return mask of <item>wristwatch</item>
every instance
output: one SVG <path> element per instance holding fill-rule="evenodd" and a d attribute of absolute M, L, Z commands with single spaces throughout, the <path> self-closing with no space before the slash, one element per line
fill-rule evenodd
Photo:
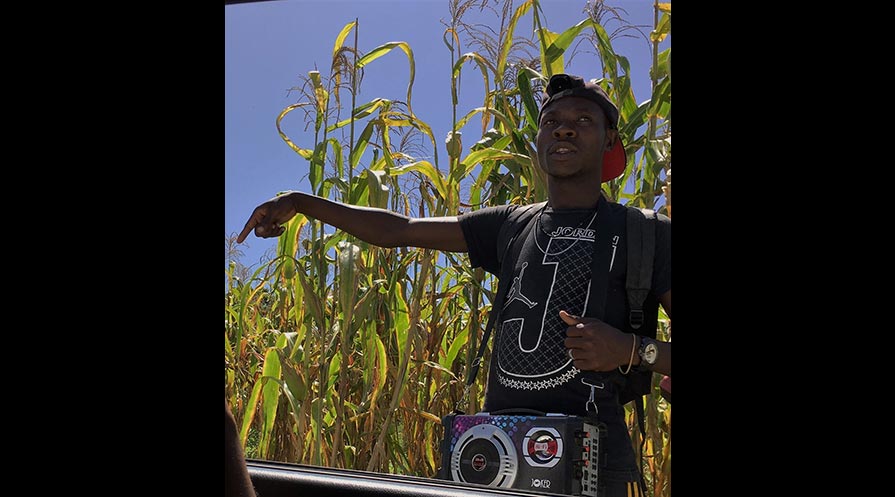
<path fill-rule="evenodd" d="M 640 367 L 646 369 L 650 368 L 656 363 L 658 356 L 658 348 L 655 341 L 647 337 L 641 337 L 640 347 L 638 352 L 641 359 Z"/>

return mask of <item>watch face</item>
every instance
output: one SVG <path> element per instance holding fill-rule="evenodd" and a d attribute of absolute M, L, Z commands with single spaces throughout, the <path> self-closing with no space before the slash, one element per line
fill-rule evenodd
<path fill-rule="evenodd" d="M 658 350 L 656 344 L 652 342 L 647 343 L 644 349 L 643 359 L 649 364 L 654 364 L 657 358 Z"/>

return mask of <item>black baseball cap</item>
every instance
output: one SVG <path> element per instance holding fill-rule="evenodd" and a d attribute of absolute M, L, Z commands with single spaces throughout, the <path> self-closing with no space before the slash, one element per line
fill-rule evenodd
<path fill-rule="evenodd" d="M 583 77 L 565 74 L 555 74 L 550 79 L 545 90 L 539 113 L 539 119 L 545 108 L 560 98 L 574 96 L 588 99 L 597 103 L 604 112 L 609 126 L 613 129 L 618 129 L 619 112 L 617 107 L 609 98 L 606 92 L 596 83 L 592 81 L 584 81 Z M 603 160 L 602 181 L 607 182 L 620 176 L 626 167 L 626 156 L 623 144 L 619 136 L 616 144 L 612 149 L 605 152 Z"/>

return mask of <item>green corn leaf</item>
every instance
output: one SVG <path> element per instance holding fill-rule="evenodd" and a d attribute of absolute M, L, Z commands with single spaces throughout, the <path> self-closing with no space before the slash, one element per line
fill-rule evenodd
<path fill-rule="evenodd" d="M 669 69 L 671 48 L 669 48 L 657 54 L 657 64 L 650 67 L 650 77 L 655 79 L 657 81 L 669 76 Z"/>
<path fill-rule="evenodd" d="M 335 163 L 336 174 L 341 177 L 341 176 L 345 175 L 344 164 L 343 147 L 341 143 L 334 139 L 331 138 L 326 141 L 330 143 L 330 145 Z"/>
<path fill-rule="evenodd" d="M 468 342 L 469 328 L 465 328 L 457 334 L 451 342 L 450 346 L 441 364 L 444 368 L 451 368 L 459 353 L 466 345 Z"/>
<path fill-rule="evenodd" d="M 283 379 L 285 384 L 284 387 L 295 400 L 299 402 L 303 402 L 307 395 L 307 389 L 300 374 L 298 372 L 294 363 L 285 356 L 281 354 L 280 359 L 282 366 Z"/>
<path fill-rule="evenodd" d="M 650 33 L 650 40 L 654 43 L 661 43 L 670 34 L 671 28 L 670 5 L 669 3 L 669 11 L 660 18 L 658 26 Z"/>
<path fill-rule="evenodd" d="M 593 23 L 592 26 L 597 39 L 597 45 L 603 65 L 605 71 L 609 73 L 610 79 L 614 81 L 617 77 L 617 56 L 613 49 L 608 35 L 603 27 L 597 23 Z"/>
<path fill-rule="evenodd" d="M 426 176 L 434 185 L 440 196 L 445 199 L 449 198 L 447 188 L 443 177 L 439 171 L 435 168 L 433 164 L 427 161 L 420 161 L 393 168 L 388 173 L 393 176 L 402 174 L 409 171 L 414 171 L 419 172 Z"/>
<path fill-rule="evenodd" d="M 392 322 L 396 339 L 398 355 L 398 364 L 403 364 L 405 359 L 404 356 L 405 345 L 407 341 L 409 333 L 409 313 L 407 303 L 399 286 L 394 286 L 395 290 L 392 293 L 391 297 L 392 309 Z"/>
<path fill-rule="evenodd" d="M 362 131 L 349 155 L 349 164 L 352 170 L 355 169 L 367 147 L 377 121 L 369 121 Z"/>
<path fill-rule="evenodd" d="M 352 21 L 345 25 L 341 31 L 336 38 L 332 54 L 334 58 L 337 56 L 341 49 L 347 36 L 353 28 L 357 25 L 357 21 Z"/>
<path fill-rule="evenodd" d="M 559 35 L 546 28 L 540 28 L 540 37 L 548 46 L 546 53 L 541 53 L 542 68 L 545 68 L 545 73 L 550 75 L 564 73 L 564 48 L 557 47 L 555 43 Z"/>
<path fill-rule="evenodd" d="M 369 102 L 358 107 L 354 111 L 353 120 L 359 120 L 369 116 L 378 109 L 388 110 L 391 106 L 393 102 L 390 100 L 381 98 L 377 98 Z M 327 132 L 330 132 L 348 125 L 352 122 L 352 118 L 348 118 L 327 127 Z"/>
<path fill-rule="evenodd" d="M 474 52 L 470 52 L 462 55 L 454 65 L 452 71 L 452 91 L 453 103 L 456 107 L 458 103 L 458 98 L 456 94 L 456 86 L 455 81 L 459 79 L 462 67 L 468 62 L 472 61 L 476 62 L 479 69 L 482 74 L 485 98 L 484 107 L 489 107 L 489 101 L 491 93 L 490 86 L 490 80 L 488 72 L 495 73 L 496 71 L 492 64 L 486 59 L 479 54 Z"/>
<path fill-rule="evenodd" d="M 657 84 L 658 85 L 654 88 L 652 100 L 653 105 L 649 110 L 651 115 L 661 119 L 665 118 L 666 119 L 670 116 L 671 108 L 671 84 L 669 78 L 665 78 Z"/>
<path fill-rule="evenodd" d="M 413 82 L 415 78 L 415 63 L 411 47 L 405 42 L 396 41 L 387 43 L 375 48 L 359 60 L 357 61 L 356 66 L 358 70 L 376 59 L 386 54 L 397 47 L 402 49 L 407 56 L 409 63 L 409 80 L 407 92 L 407 105 L 412 115 L 411 99 Z"/>
<path fill-rule="evenodd" d="M 302 214 L 297 214 L 285 224 L 286 229 L 282 235 L 278 238 L 277 254 L 282 258 L 282 268 L 284 280 L 288 282 L 293 279 L 295 271 L 295 266 L 294 259 L 297 255 L 298 240 L 301 228 L 308 222 L 307 217 Z"/>
<path fill-rule="evenodd" d="M 378 397 L 385 387 L 388 376 L 388 360 L 385 346 L 378 334 L 374 332 L 372 335 L 376 352 L 376 377 L 375 386 L 371 395 L 371 403 L 375 404 Z"/>
<path fill-rule="evenodd" d="M 304 149 L 296 145 L 286 134 L 282 129 L 281 123 L 284 117 L 291 112 L 296 109 L 310 104 L 306 102 L 302 103 L 294 104 L 285 108 L 276 118 L 276 127 L 280 136 L 288 146 L 306 160 L 310 160 L 313 155 L 313 151 L 308 149 Z"/>
<path fill-rule="evenodd" d="M 532 0 L 525 0 L 516 10 L 511 18 L 506 30 L 505 40 L 499 52 L 497 70 L 495 75 L 495 79 L 502 80 L 504 76 L 508 58 L 514 39 L 515 28 L 518 22 L 527 12 L 532 6 Z"/>
<path fill-rule="evenodd" d="M 386 171 L 380 170 L 371 170 L 367 169 L 365 175 L 367 180 L 369 192 L 369 203 L 370 207 L 387 208 L 388 200 L 389 187 L 383 183 L 382 179 L 387 174 Z"/>
<path fill-rule="evenodd" d="M 342 351 L 337 351 L 334 355 L 330 363 L 328 371 L 328 375 L 329 379 L 328 383 L 333 389 L 337 384 L 338 374 L 342 357 Z"/>
<path fill-rule="evenodd" d="M 517 84 L 522 101 L 526 120 L 526 128 L 537 134 L 538 117 L 539 113 L 539 101 L 535 96 L 532 90 L 531 83 L 531 75 L 525 71 L 520 71 L 517 75 Z"/>
<path fill-rule="evenodd" d="M 312 191 L 319 196 L 323 196 L 323 192 L 321 191 L 322 181 L 324 177 L 324 172 L 326 144 L 324 141 L 316 144 L 313 156 L 310 161 L 310 165 L 308 175 L 309 182 L 311 186 Z"/>
<path fill-rule="evenodd" d="M 315 129 L 319 130 L 328 107 L 329 92 L 324 87 L 319 71 L 309 71 L 309 76 L 314 89 L 316 108 L 316 124 Z"/>
<path fill-rule="evenodd" d="M 258 403 L 260 400 L 261 393 L 264 382 L 258 381 L 254 383 L 248 402 L 246 404 L 243 415 L 243 420 L 240 429 L 240 439 L 243 446 L 246 445 L 249 429 L 254 419 Z"/>
<path fill-rule="evenodd" d="M 317 291 L 314 287 L 309 275 L 303 271 L 299 271 L 296 278 L 301 285 L 304 295 L 303 306 L 309 311 L 314 322 L 322 325 L 325 321 L 322 303 Z"/>
<path fill-rule="evenodd" d="M 549 67 L 553 70 L 552 74 L 564 73 L 563 55 L 569 47 L 574 39 L 580 34 L 583 29 L 594 22 L 588 17 L 558 35 L 551 33 L 552 38 L 544 37 L 550 42 L 547 49 L 542 59 L 542 67 Z"/>
<path fill-rule="evenodd" d="M 527 162 L 531 159 L 525 155 L 493 148 L 485 148 L 470 153 L 461 161 L 461 165 L 466 169 L 462 170 L 462 177 L 466 176 L 473 170 L 475 166 L 484 161 L 491 160 L 506 160 L 513 159 Z"/>
<path fill-rule="evenodd" d="M 264 362 L 262 374 L 264 379 L 272 379 L 276 381 L 263 381 L 264 385 L 262 389 L 262 419 L 261 442 L 261 453 L 263 458 L 268 458 L 273 429 L 277 411 L 280 387 L 276 380 L 280 380 L 281 368 L 278 352 L 276 348 L 272 347 L 267 350 Z"/>
<path fill-rule="evenodd" d="M 649 110 L 652 104 L 650 100 L 647 100 L 639 105 L 635 111 L 627 116 L 622 126 L 620 126 L 619 133 L 623 138 L 633 136 L 641 126 L 647 124 L 647 119 Z M 625 142 L 626 146 L 631 144 L 626 138 Z"/>
<path fill-rule="evenodd" d="M 339 285 L 340 303 L 344 309 L 352 309 L 356 298 L 358 277 L 363 273 L 361 250 L 357 245 L 346 241 L 341 241 L 336 245 L 338 254 L 339 275 L 340 279 Z"/>

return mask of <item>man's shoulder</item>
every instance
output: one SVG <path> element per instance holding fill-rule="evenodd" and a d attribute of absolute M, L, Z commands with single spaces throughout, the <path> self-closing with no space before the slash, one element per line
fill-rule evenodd
<path fill-rule="evenodd" d="M 459 218 L 482 217 L 484 216 L 491 217 L 501 216 L 506 217 L 515 212 L 517 216 L 526 212 L 536 212 L 538 206 L 542 206 L 547 202 L 541 202 L 532 204 L 508 204 L 484 207 L 461 214 Z"/>
<path fill-rule="evenodd" d="M 613 212 L 620 215 L 632 210 L 641 212 L 646 217 L 651 217 L 662 223 L 666 223 L 670 224 L 671 220 L 667 215 L 658 212 L 654 209 L 642 208 L 614 202 L 609 202 L 609 205 Z M 650 216 L 646 216 L 648 212 Z"/>

